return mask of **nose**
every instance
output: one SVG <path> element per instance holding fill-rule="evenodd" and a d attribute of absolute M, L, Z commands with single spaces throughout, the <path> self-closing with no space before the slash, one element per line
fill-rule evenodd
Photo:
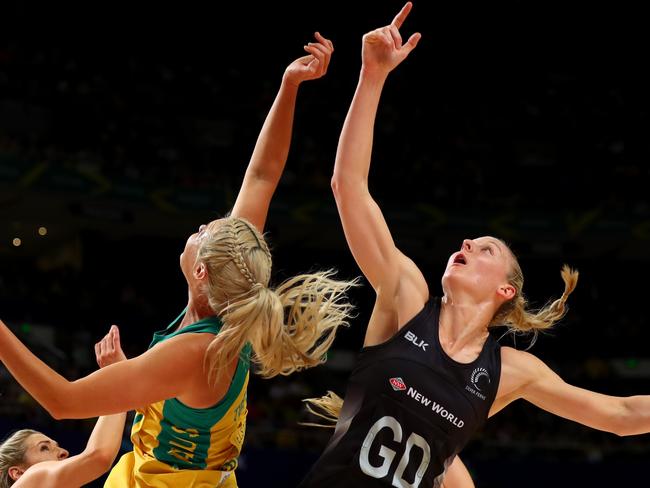
<path fill-rule="evenodd" d="M 199 232 L 202 232 L 207 226 L 206 224 L 202 224 L 199 228 Z"/>
<path fill-rule="evenodd" d="M 58 459 L 61 460 L 65 459 L 69 457 L 69 453 L 68 451 L 64 449 L 60 449 L 59 453 L 58 454 Z"/>
<path fill-rule="evenodd" d="M 462 250 L 469 252 L 472 252 L 474 247 L 474 243 L 473 240 L 469 239 L 466 239 L 463 241 Z"/>

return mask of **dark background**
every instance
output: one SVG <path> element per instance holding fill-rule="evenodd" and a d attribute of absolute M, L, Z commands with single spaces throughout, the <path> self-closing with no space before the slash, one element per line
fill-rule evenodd
<path fill-rule="evenodd" d="M 0 315 L 42 358 L 71 380 L 94 370 L 92 345 L 116 322 L 129 356 L 145 350 L 153 332 L 167 325 L 186 304 L 186 287 L 176 261 L 188 235 L 200 224 L 225 214 L 231 207 L 263 119 L 271 105 L 284 69 L 318 30 L 333 41 L 336 49 L 326 78 L 301 86 L 289 162 L 268 217 L 268 237 L 274 251 L 275 283 L 298 272 L 335 266 L 346 279 L 360 274 L 346 247 L 329 186 L 337 140 L 358 77 L 362 33 L 388 23 L 403 4 L 394 1 L 177 4 L 167 6 L 111 3 L 61 4 L 28 1 L 3 5 L 0 26 Z M 448 257 L 466 237 L 494 234 L 512 244 L 527 277 L 525 292 L 536 307 L 562 292 L 559 270 L 565 262 L 580 269 L 581 277 L 566 319 L 532 349 L 570 383 L 612 395 L 647 393 L 650 365 L 646 293 L 650 259 L 649 169 L 645 156 L 624 157 L 624 114 L 631 127 L 641 127 L 648 113 L 637 106 L 624 113 L 623 86 L 614 20 L 592 4 L 418 2 L 402 30 L 404 37 L 417 30 L 424 35 L 414 54 L 388 78 L 378 115 L 370 184 L 400 248 L 420 265 L 435 294 Z M 650 451 L 648 436 L 621 438 L 558 419 L 521 401 L 494 418 L 462 454 L 479 487 L 644 485 L 642 465 Z M 268 381 L 251 375 L 248 431 L 238 475 L 241 486 L 294 487 L 325 446 L 329 432 L 297 425 L 307 418 L 300 400 L 332 389 L 341 393 L 363 336 L 373 297 L 367 285 L 351 293 L 359 315 L 350 328 L 340 332 L 327 364 L 307 372 Z M 0 368 L 0 433 L 23 427 L 39 428 L 75 453 L 82 449 L 94 421 L 54 421 Z"/>

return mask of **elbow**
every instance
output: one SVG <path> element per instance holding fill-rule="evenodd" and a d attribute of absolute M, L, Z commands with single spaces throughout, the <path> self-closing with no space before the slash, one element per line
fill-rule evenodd
<path fill-rule="evenodd" d="M 97 462 L 98 468 L 102 470 L 102 472 L 106 472 L 110 470 L 116 457 L 117 453 L 115 452 L 109 452 L 106 450 L 101 450 L 96 454 L 97 458 Z"/>
<path fill-rule="evenodd" d="M 78 409 L 79 402 L 76 402 L 74 392 L 71 383 L 68 383 L 65 388 L 56 395 L 48 404 L 43 406 L 55 420 L 63 420 L 76 418 L 80 418 L 74 415 Z"/>
<path fill-rule="evenodd" d="M 611 433 L 612 433 L 620 437 L 624 437 L 634 435 L 639 433 L 635 425 L 635 421 L 633 413 L 631 409 L 627 403 L 626 399 L 622 399 L 618 409 L 613 415 L 614 418 Z"/>
<path fill-rule="evenodd" d="M 633 434 L 629 428 L 624 425 L 619 425 L 612 429 L 611 432 L 612 433 L 619 437 L 624 437 L 628 436 L 633 435 Z"/>
<path fill-rule="evenodd" d="M 341 193 L 342 182 L 342 178 L 340 176 L 334 175 L 331 180 L 331 188 L 334 196 L 337 201 L 340 197 Z"/>
<path fill-rule="evenodd" d="M 346 177 L 340 174 L 335 173 L 331 180 L 331 188 L 336 201 L 341 202 L 345 200 L 350 193 L 359 193 L 367 190 L 367 184 L 365 180 L 360 179 L 356 180 L 352 178 Z"/>
<path fill-rule="evenodd" d="M 64 420 L 70 418 L 69 413 L 65 405 L 58 401 L 52 403 L 48 405 L 43 405 L 52 418 L 56 420 Z"/>
<path fill-rule="evenodd" d="M 640 434 L 639 430 L 634 425 L 631 419 L 620 419 L 614 429 L 612 429 L 612 433 L 620 437 L 625 437 Z"/>
<path fill-rule="evenodd" d="M 103 448 L 96 448 L 87 453 L 88 458 L 90 459 L 98 474 L 100 475 L 110 470 L 117 454 L 117 452 Z"/>
<path fill-rule="evenodd" d="M 46 408 L 51 417 L 56 420 L 64 420 L 73 418 L 73 417 L 68 409 L 61 405 L 53 406 Z"/>

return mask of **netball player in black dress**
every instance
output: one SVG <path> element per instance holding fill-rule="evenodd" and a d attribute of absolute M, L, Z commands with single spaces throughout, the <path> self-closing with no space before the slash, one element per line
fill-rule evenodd
<path fill-rule="evenodd" d="M 300 488 L 442 487 L 446 469 L 486 419 L 521 397 L 545 410 L 591 427 L 625 436 L 650 432 L 650 396 L 637 396 L 625 398 L 602 395 L 567 384 L 540 360 L 529 353 L 498 345 L 487 332 L 490 325 L 505 324 L 518 331 L 534 331 L 548 328 L 564 315 L 566 299 L 577 283 L 577 273 L 565 267 L 561 273 L 566 286 L 562 297 L 538 312 L 528 312 L 522 292 L 523 276 L 517 260 L 503 241 L 489 236 L 464 240 L 458 252 L 452 253 L 442 279 L 443 297 L 431 299 L 428 285 L 417 266 L 396 248 L 380 209 L 369 193 L 367 182 L 372 148 L 373 127 L 382 88 L 389 72 L 402 62 L 417 45 L 420 35 L 415 33 L 404 44 L 398 31 L 412 7 L 408 2 L 391 24 L 363 36 L 362 65 L 359 82 L 340 137 L 332 185 L 347 242 L 359 266 L 377 294 L 360 357 L 350 379 L 334 435 L 323 454 L 302 483 Z"/>

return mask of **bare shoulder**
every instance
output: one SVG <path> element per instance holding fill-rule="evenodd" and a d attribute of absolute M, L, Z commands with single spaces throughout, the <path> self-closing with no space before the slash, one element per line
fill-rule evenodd
<path fill-rule="evenodd" d="M 507 346 L 501 347 L 502 374 L 511 374 L 517 376 L 524 377 L 533 376 L 541 370 L 539 369 L 546 365 L 536 356 L 528 352 L 518 350 Z"/>
<path fill-rule="evenodd" d="M 29 468 L 13 486 L 15 488 L 43 488 L 54 487 L 55 477 L 51 476 L 56 469 L 60 461 L 46 461 L 34 465 Z"/>
<path fill-rule="evenodd" d="M 537 359 L 534 355 L 525 351 L 518 350 L 512 347 L 508 346 L 501 346 L 501 355 L 504 366 L 506 363 L 519 366 L 523 366 L 532 360 Z"/>
<path fill-rule="evenodd" d="M 534 382 L 539 375 L 540 368 L 543 364 L 537 357 L 527 352 L 517 350 L 511 347 L 503 346 L 501 349 L 501 373 L 499 385 L 495 400 L 490 410 L 489 416 L 494 415 L 511 403 L 523 397 L 523 395 L 527 386 Z"/>
<path fill-rule="evenodd" d="M 209 346 L 216 336 L 209 333 L 189 333 L 176 336 L 159 343 L 140 356 L 126 362 L 137 361 L 133 364 L 134 368 L 140 367 L 150 371 L 155 370 L 163 374 L 174 372 L 181 373 L 196 372 L 200 377 L 205 354 Z"/>
<path fill-rule="evenodd" d="M 207 332 L 200 333 L 185 333 L 171 338 L 157 344 L 151 350 L 157 350 L 165 353 L 166 354 L 179 354 L 179 352 L 188 353 L 195 353 L 204 352 L 215 338 L 215 335 Z"/>

